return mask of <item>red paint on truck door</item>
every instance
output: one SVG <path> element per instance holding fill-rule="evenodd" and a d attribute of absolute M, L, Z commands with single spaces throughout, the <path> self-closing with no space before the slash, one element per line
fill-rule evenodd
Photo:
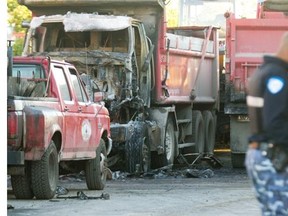
<path fill-rule="evenodd" d="M 77 137 L 77 142 L 76 146 L 77 150 L 77 157 L 85 158 L 86 157 L 95 157 L 96 155 L 95 146 L 95 145 L 100 143 L 100 130 L 98 127 L 98 121 L 96 117 L 96 110 L 95 108 L 96 104 L 90 102 L 87 94 L 86 93 L 82 82 L 76 71 L 72 68 L 69 69 L 71 80 L 72 86 L 74 90 L 75 94 L 75 101 L 77 101 L 78 114 Z M 78 144 L 81 142 L 81 145 Z M 95 155 L 92 154 L 95 153 Z"/>
<path fill-rule="evenodd" d="M 69 87 L 69 82 L 66 75 L 65 74 L 64 68 L 60 66 L 53 66 L 54 75 L 59 91 L 59 96 L 61 103 L 61 107 L 64 118 L 64 128 L 62 132 L 62 142 L 64 146 L 62 148 L 63 158 L 74 158 L 76 153 L 74 152 L 75 150 L 77 134 L 77 125 L 79 124 L 78 119 L 78 110 L 76 105 L 76 101 L 72 98 L 71 90 Z"/>

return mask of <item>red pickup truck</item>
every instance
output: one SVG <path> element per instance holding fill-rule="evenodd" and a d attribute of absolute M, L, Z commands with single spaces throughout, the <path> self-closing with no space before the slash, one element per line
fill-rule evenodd
<path fill-rule="evenodd" d="M 34 196 L 38 199 L 49 199 L 55 196 L 59 173 L 84 170 L 88 189 L 95 190 L 101 190 L 105 187 L 107 172 L 107 157 L 112 147 L 112 142 L 110 138 L 110 120 L 108 111 L 105 107 L 100 93 L 94 93 L 94 103 L 90 100 L 80 75 L 74 66 L 66 62 L 53 60 L 48 57 L 14 57 L 12 66 L 8 71 L 7 100 L 8 110 L 7 114 L 8 172 L 11 177 L 11 183 L 16 198 L 25 199 L 30 199 Z"/>

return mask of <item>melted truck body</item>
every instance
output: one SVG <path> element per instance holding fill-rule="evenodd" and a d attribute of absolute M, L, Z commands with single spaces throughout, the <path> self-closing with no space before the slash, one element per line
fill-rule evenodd
<path fill-rule="evenodd" d="M 12 69 L 8 74 L 7 123 L 8 133 L 7 137 L 8 165 L 8 173 L 11 177 L 12 187 L 16 198 L 29 199 L 35 197 L 39 199 L 50 199 L 55 195 L 58 179 L 59 169 L 69 171 L 74 170 L 86 170 L 87 183 L 88 189 L 104 189 L 107 172 L 105 170 L 107 154 L 111 148 L 110 131 L 110 120 L 108 111 L 100 101 L 94 103 L 90 101 L 83 85 L 79 74 L 74 66 L 66 62 L 53 60 L 49 58 L 39 56 L 37 57 L 14 57 Z M 96 163 L 97 174 L 90 170 L 92 168 L 91 163 Z M 95 161 L 99 161 L 98 165 Z"/>
<path fill-rule="evenodd" d="M 73 63 L 85 77 L 86 88 L 92 95 L 96 92 L 103 92 L 105 105 L 109 111 L 111 122 L 111 134 L 113 142 L 109 163 L 111 167 L 123 164 L 127 172 L 135 172 L 140 166 L 140 171 L 146 171 L 152 167 L 171 165 L 179 158 L 184 156 L 193 161 L 213 154 L 215 139 L 216 116 L 219 106 L 218 35 L 217 28 L 209 26 L 192 26 L 172 28 L 167 28 L 165 14 L 165 2 L 156 0 L 142 1 L 131 0 L 125 1 L 91 1 L 75 1 L 25 0 L 19 2 L 27 6 L 36 15 L 31 21 L 22 55 L 46 55 Z"/>

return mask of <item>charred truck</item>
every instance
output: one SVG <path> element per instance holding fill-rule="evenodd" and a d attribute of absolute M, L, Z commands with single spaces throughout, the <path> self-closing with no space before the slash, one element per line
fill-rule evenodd
<path fill-rule="evenodd" d="M 284 32 L 288 30 L 288 18 L 287 14 L 288 10 L 288 2 L 285 0 L 267 0 L 258 4 L 257 18 L 253 19 L 245 19 L 235 18 L 233 14 L 226 13 L 226 21 L 227 25 L 226 30 L 226 78 L 225 89 L 226 93 L 225 100 L 225 114 L 230 115 L 230 138 L 231 158 L 232 164 L 235 168 L 244 166 L 244 159 L 248 144 L 246 139 L 249 135 L 249 121 L 247 113 L 246 98 L 246 86 L 249 76 L 262 64 L 262 58 L 264 54 L 271 54 L 275 53 L 280 39 Z"/>
<path fill-rule="evenodd" d="M 11 177 L 12 189 L 17 199 L 31 199 L 35 197 L 39 199 L 52 199 L 56 193 L 59 174 L 69 171 L 79 172 L 85 170 L 86 181 L 88 189 L 95 190 L 101 190 L 105 187 L 107 172 L 107 157 L 112 147 L 110 136 L 110 120 L 108 111 L 105 107 L 100 93 L 95 93 L 94 102 L 90 101 L 80 77 L 75 67 L 67 62 L 55 60 L 45 56 L 25 57 L 14 57 L 10 56 L 9 61 L 7 82 L 7 133 L 7 157 L 8 173 Z M 12 54 L 10 45 L 8 54 Z"/>
<path fill-rule="evenodd" d="M 27 6 L 33 13 L 34 17 L 30 23 L 23 52 L 23 56 L 30 56 L 45 55 L 54 58 L 62 59 L 75 65 L 83 76 L 86 87 L 90 93 L 100 92 L 104 94 L 105 105 L 109 111 L 111 120 L 111 137 L 113 141 L 113 146 L 109 158 L 109 167 L 122 166 L 129 172 L 146 171 L 150 169 L 170 165 L 176 162 L 194 163 L 201 159 L 210 159 L 215 162 L 213 155 L 215 140 L 215 133 L 216 117 L 219 106 L 218 32 L 216 27 L 208 26 L 202 26 L 167 28 L 165 16 L 165 1 L 159 0 L 129 0 L 125 1 L 115 0 L 64 0 L 60 1 L 50 0 L 19 0 L 20 4 Z"/>

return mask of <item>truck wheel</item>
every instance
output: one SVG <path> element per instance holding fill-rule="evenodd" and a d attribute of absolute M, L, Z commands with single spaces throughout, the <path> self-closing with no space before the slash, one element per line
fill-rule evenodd
<path fill-rule="evenodd" d="M 170 118 L 168 118 L 166 126 L 165 134 L 164 147 L 164 153 L 159 155 L 158 154 L 157 152 L 153 152 L 152 157 L 152 162 L 153 168 L 158 168 L 169 165 L 173 165 L 174 161 L 175 153 L 175 146 L 176 142 L 175 137 L 173 120 Z"/>
<path fill-rule="evenodd" d="M 235 153 L 231 153 L 231 159 L 232 167 L 235 168 L 244 168 L 245 166 L 245 154 L 237 153 L 239 154 Z"/>
<path fill-rule="evenodd" d="M 40 161 L 33 161 L 31 165 L 32 179 L 32 189 L 37 199 L 49 199 L 53 198 L 55 194 L 58 181 L 59 173 L 58 155 L 56 147 L 52 139 L 49 146 L 42 157 Z"/>
<path fill-rule="evenodd" d="M 173 165 L 174 161 L 175 153 L 175 137 L 173 121 L 171 118 L 168 118 L 167 125 L 166 123 L 165 141 L 164 146 L 165 144 L 164 150 L 166 151 L 164 151 L 166 155 L 167 165 Z"/>
<path fill-rule="evenodd" d="M 107 174 L 107 152 L 104 140 L 102 138 L 98 147 L 96 151 L 96 158 L 87 161 L 86 164 L 85 171 L 86 179 L 86 183 L 89 190 L 103 190 L 106 184 Z"/>
<path fill-rule="evenodd" d="M 34 196 L 31 186 L 31 169 L 30 165 L 25 164 L 25 174 L 24 176 L 20 175 L 12 175 L 11 178 L 11 183 L 14 194 L 17 199 L 32 199 Z"/>
<path fill-rule="evenodd" d="M 151 153 L 149 143 L 147 143 L 148 137 L 147 138 L 148 134 L 147 133 L 147 137 L 146 135 L 143 139 L 143 142 L 141 150 L 142 151 L 141 154 L 141 167 L 144 173 L 149 172 L 151 169 Z"/>
<path fill-rule="evenodd" d="M 130 138 L 125 144 L 126 167 L 126 171 L 130 173 L 141 172 L 146 172 L 150 170 L 151 166 L 151 156 L 149 144 L 147 142 L 147 133 L 148 135 L 147 129 L 144 123 L 145 122 L 135 122 L 133 129 L 135 129 L 134 130 Z"/>
<path fill-rule="evenodd" d="M 215 122 L 212 114 L 210 111 L 206 110 L 207 111 L 203 111 L 203 119 L 204 123 L 205 137 L 204 135 L 205 143 L 205 147 L 204 149 L 205 153 L 212 154 L 213 154 L 214 150 L 215 142 Z"/>
<path fill-rule="evenodd" d="M 195 142 L 195 153 L 203 153 L 204 151 L 204 124 L 202 115 L 200 111 L 193 111 L 192 114 L 192 142 Z"/>

